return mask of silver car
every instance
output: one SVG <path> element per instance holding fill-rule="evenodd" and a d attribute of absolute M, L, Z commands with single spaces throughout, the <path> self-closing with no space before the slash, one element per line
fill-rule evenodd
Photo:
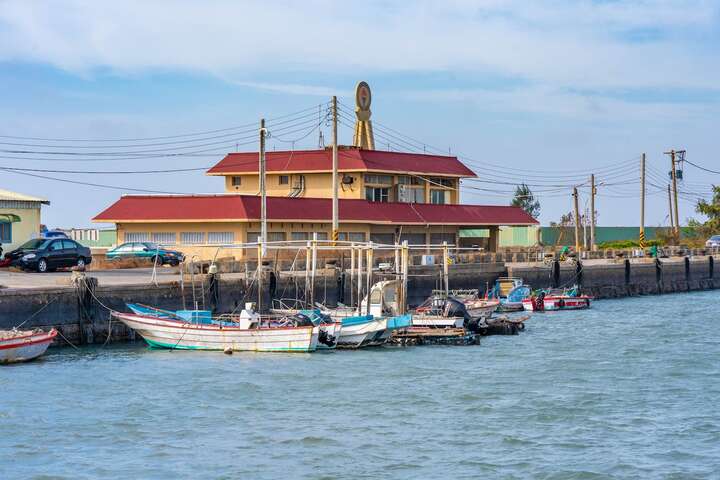
<path fill-rule="evenodd" d="M 709 248 L 718 247 L 720 247 L 720 235 L 713 235 L 706 241 L 705 246 Z"/>

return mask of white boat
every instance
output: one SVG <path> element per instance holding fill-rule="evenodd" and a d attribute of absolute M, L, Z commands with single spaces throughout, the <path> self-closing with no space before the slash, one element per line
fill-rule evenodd
<path fill-rule="evenodd" d="M 176 349 L 234 351 L 275 352 L 311 352 L 317 349 L 319 333 L 319 327 L 313 325 L 301 326 L 271 324 L 252 311 L 244 310 L 235 322 L 215 321 L 211 323 L 195 323 L 176 318 L 155 316 L 145 314 L 112 312 L 113 316 L 142 336 L 151 347 Z"/>
<path fill-rule="evenodd" d="M 58 333 L 56 329 L 52 329 L 48 332 L 37 329 L 32 331 L 0 330 L 0 364 L 4 364 L 28 361 L 32 360 L 44 354 Z"/>

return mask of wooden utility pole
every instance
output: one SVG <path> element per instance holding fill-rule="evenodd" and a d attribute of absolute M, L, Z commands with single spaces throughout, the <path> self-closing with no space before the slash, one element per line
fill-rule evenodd
<path fill-rule="evenodd" d="M 677 184 L 676 159 L 676 152 L 674 149 L 669 152 L 664 153 L 670 155 L 671 161 L 671 173 L 673 193 L 673 202 L 674 218 L 675 222 L 674 227 L 674 232 L 676 241 L 678 241 L 680 236 L 679 227 L 678 195 Z"/>
<path fill-rule="evenodd" d="M 332 238 L 333 246 L 335 246 L 339 235 L 339 215 L 338 192 L 338 149 L 337 126 L 337 97 L 333 95 L 332 100 L 332 187 L 333 191 L 332 208 Z"/>
<path fill-rule="evenodd" d="M 595 177 L 592 173 L 590 178 L 591 186 L 591 190 L 590 213 L 591 218 L 590 239 L 590 248 L 592 251 L 596 251 L 596 243 L 595 228 L 596 224 L 595 207 L 595 197 L 597 193 L 595 183 Z"/>
<path fill-rule="evenodd" d="M 668 184 L 667 188 L 668 196 L 669 208 L 669 212 L 670 226 L 672 231 L 674 232 L 673 211 L 671 188 L 670 184 Z"/>
<path fill-rule="evenodd" d="M 580 243 L 580 226 L 579 205 L 578 192 L 577 187 L 574 187 L 573 190 L 574 203 L 575 225 L 575 244 L 576 252 L 580 252 L 581 248 Z"/>
<path fill-rule="evenodd" d="M 639 242 L 640 249 L 644 249 L 645 245 L 645 232 L 644 228 L 645 218 L 645 182 L 646 160 L 646 156 L 644 152 L 641 157 L 640 168 L 641 197 L 640 200 L 640 219 Z"/>
<path fill-rule="evenodd" d="M 265 140 L 267 131 L 265 127 L 265 119 L 261 119 L 260 126 L 259 174 L 259 182 L 261 198 L 261 241 L 262 247 L 261 252 L 263 257 L 265 256 L 267 247 L 267 234 L 266 185 L 266 170 L 265 147 Z M 257 262 L 261 263 L 261 258 L 259 258 Z"/>

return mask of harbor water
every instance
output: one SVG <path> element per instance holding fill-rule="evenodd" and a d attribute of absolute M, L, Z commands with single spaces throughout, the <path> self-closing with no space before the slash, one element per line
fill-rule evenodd
<path fill-rule="evenodd" d="M 99 347 L 51 349 L 41 361 L 0 368 L 0 479 L 326 478 L 537 478 L 580 479 L 631 478 L 720 478 L 720 319 L 717 314 L 720 291 L 694 293 L 599 301 L 588 311 L 535 314 L 519 336 L 486 337 L 479 346 L 384 347 L 364 350 L 306 354 L 236 354 L 151 350 L 140 343 Z"/>

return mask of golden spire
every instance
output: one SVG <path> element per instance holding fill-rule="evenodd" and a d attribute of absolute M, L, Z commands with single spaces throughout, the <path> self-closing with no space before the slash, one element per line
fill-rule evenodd
<path fill-rule="evenodd" d="M 369 85 L 364 81 L 360 81 L 356 87 L 356 106 L 355 111 L 357 119 L 355 126 L 355 130 L 353 140 L 353 146 L 364 149 L 375 150 L 372 126 L 370 119 L 371 113 L 370 109 L 371 101 L 371 91 Z"/>

